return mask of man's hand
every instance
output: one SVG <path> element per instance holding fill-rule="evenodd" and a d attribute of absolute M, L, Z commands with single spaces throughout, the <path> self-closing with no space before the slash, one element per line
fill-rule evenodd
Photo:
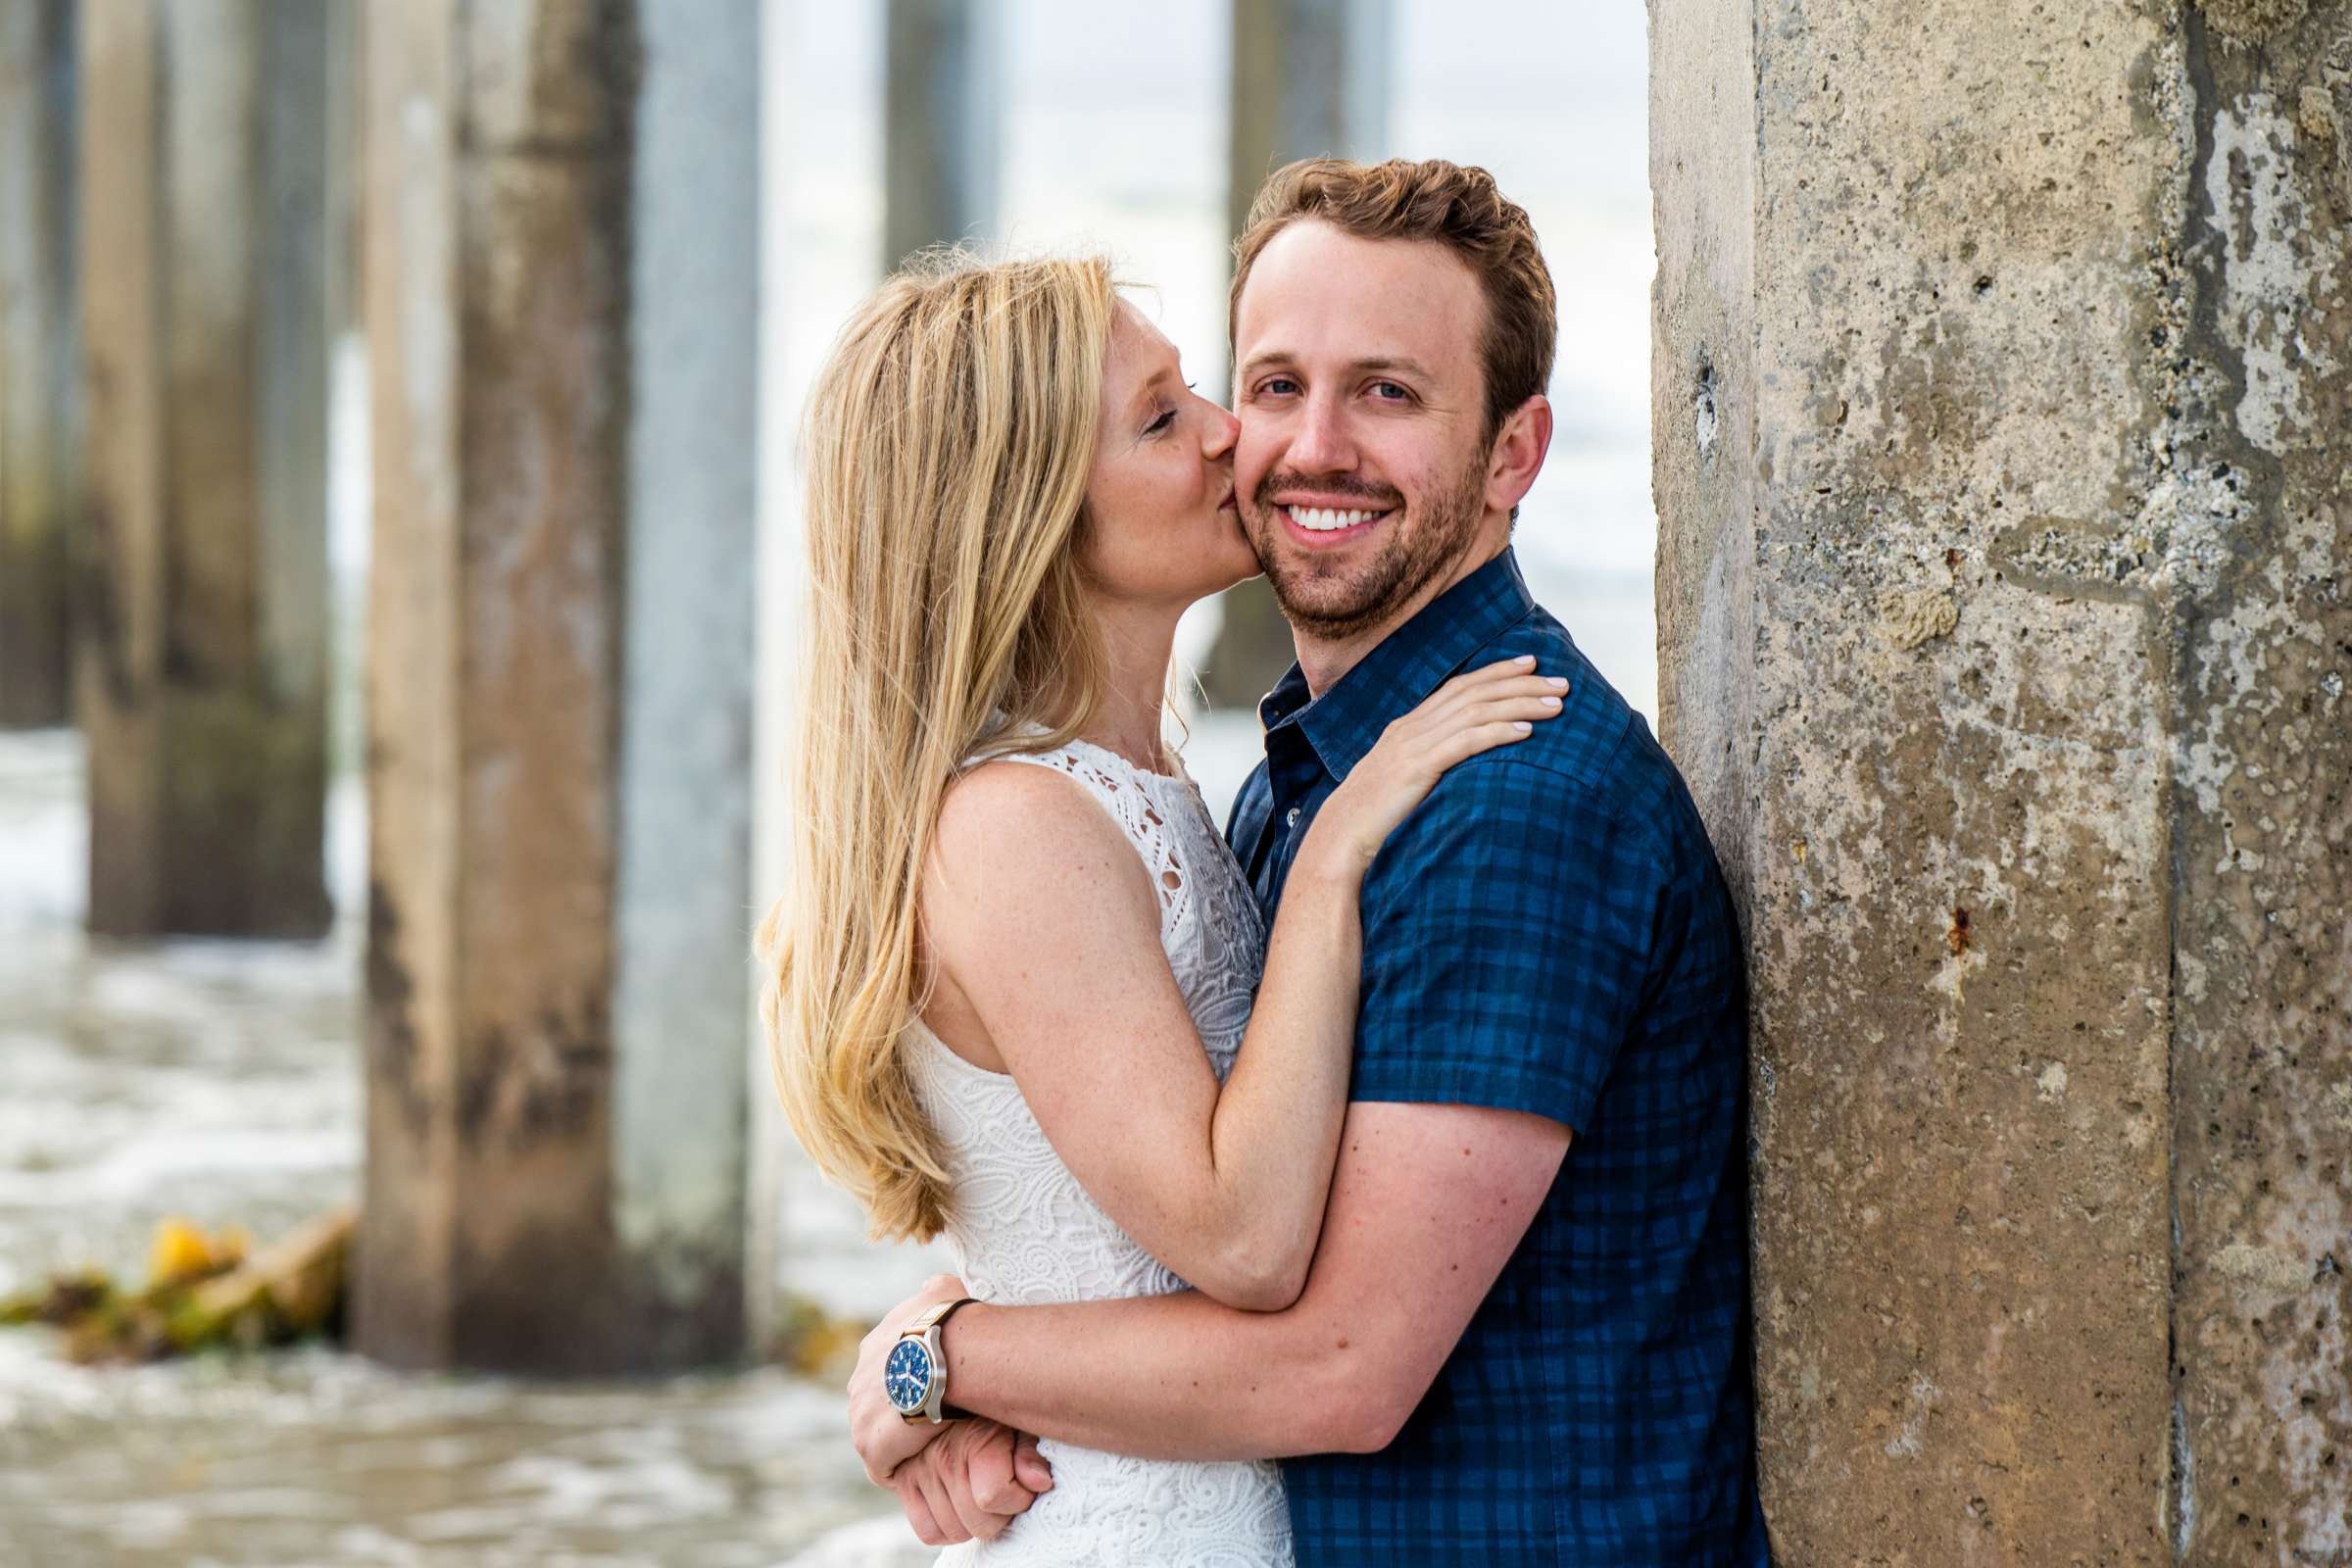
<path fill-rule="evenodd" d="M 1037 1441 L 990 1420 L 962 1420 L 948 1424 L 945 1435 L 900 1466 L 890 1481 L 910 1526 L 925 1545 L 950 1545 L 971 1539 L 994 1540 L 1052 1484 L 1051 1470 L 1037 1450 Z"/>
<path fill-rule="evenodd" d="M 928 1307 L 968 1295 L 961 1279 L 941 1274 L 930 1279 L 916 1294 L 890 1310 L 861 1343 L 859 1357 L 848 1385 L 853 1442 L 873 1485 L 891 1487 L 893 1472 L 949 1429 L 923 1420 L 908 1423 L 890 1402 L 884 1388 L 883 1367 L 903 1329 Z"/>

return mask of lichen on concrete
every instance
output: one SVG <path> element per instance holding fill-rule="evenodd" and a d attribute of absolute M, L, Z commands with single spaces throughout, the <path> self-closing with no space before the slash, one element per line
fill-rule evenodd
<path fill-rule="evenodd" d="M 2315 138 L 2331 140 L 2337 133 L 2339 122 L 2336 101 L 2328 86 L 2318 82 L 2303 86 L 2298 96 L 2297 123 L 2305 134 Z"/>
<path fill-rule="evenodd" d="M 2297 176 L 2295 126 L 2283 105 L 2269 92 L 2248 92 L 2234 106 L 2220 106 L 2212 116 L 2213 152 L 2206 169 L 2204 196 L 2223 249 L 2215 308 L 2226 316 L 2244 365 L 2244 389 L 2234 413 L 2238 429 L 2257 446 L 2276 455 L 2290 443 L 2315 438 L 2308 389 L 2340 368 L 2325 336 L 2307 330 L 2302 315 L 2312 299 L 2328 299 L 2336 291 L 2336 248 L 2313 232 L 2312 203 Z"/>
<path fill-rule="evenodd" d="M 2314 1281 L 2312 1264 L 2278 1250 L 2240 1241 L 2222 1248 L 2212 1258 L 2213 1267 L 2245 1287 L 2273 1296 L 2288 1296 L 2306 1289 Z"/>
<path fill-rule="evenodd" d="M 2311 10 L 2312 0 L 2195 0 L 2215 31 L 2232 42 L 2249 43 L 2272 37 L 2304 19 Z"/>
<path fill-rule="evenodd" d="M 1958 624 L 1958 610 L 1952 595 L 1944 589 L 1913 589 L 1881 596 L 1879 633 L 1893 647 L 1902 650 L 1914 649 L 1932 639 L 1950 635 Z"/>

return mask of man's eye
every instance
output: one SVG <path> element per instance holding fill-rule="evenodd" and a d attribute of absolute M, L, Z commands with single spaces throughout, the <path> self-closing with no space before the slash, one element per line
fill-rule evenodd
<path fill-rule="evenodd" d="M 1386 381 L 1373 383 L 1373 390 L 1377 396 L 1388 401 L 1402 401 L 1409 397 L 1409 393 L 1396 383 Z"/>
<path fill-rule="evenodd" d="M 1272 377 L 1260 385 L 1261 393 L 1267 395 L 1288 395 L 1297 391 L 1297 384 L 1288 377 Z"/>

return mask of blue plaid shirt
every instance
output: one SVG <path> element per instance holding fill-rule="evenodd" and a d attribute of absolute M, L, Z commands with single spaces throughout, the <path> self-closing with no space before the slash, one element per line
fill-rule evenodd
<path fill-rule="evenodd" d="M 1746 1018 L 1741 952 L 1729 894 L 1682 777 L 1636 714 L 1531 597 L 1508 551 L 1440 596 L 1315 701 L 1295 667 L 1261 705 L 1268 757 L 1240 793 L 1227 833 L 1270 919 L 1294 853 L 1316 809 L 1384 730 L 1453 673 L 1524 653 L 1572 682 L 1562 711 L 1522 740 L 1455 766 L 1391 839 L 1363 886 L 1363 978 L 1351 1099 L 1511 1107 L 1559 1120 L 1576 1133 L 1562 1171 L 1494 1288 L 1398 1438 L 1381 1453 L 1311 1456 L 1284 1464 L 1299 1565 L 1751 1566 L 1768 1560 L 1755 1482 L 1748 1341 L 1744 1107 Z"/>

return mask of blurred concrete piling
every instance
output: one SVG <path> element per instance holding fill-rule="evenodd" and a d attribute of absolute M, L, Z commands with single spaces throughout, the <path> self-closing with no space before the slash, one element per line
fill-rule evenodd
<path fill-rule="evenodd" d="M 1258 190 L 1272 171 L 1299 158 L 1329 155 L 1373 161 L 1388 155 L 1393 24 L 1391 0 L 1234 0 L 1227 205 L 1229 232 L 1239 237 Z M 1200 675 L 1212 706 L 1250 710 L 1294 660 L 1294 642 L 1270 588 L 1261 577 L 1240 585 L 1222 596 L 1219 633 Z"/>
<path fill-rule="evenodd" d="M 90 928 L 108 934 L 316 935 L 329 923 L 321 858 L 326 731 L 325 457 L 330 273 L 327 224 L 329 6 L 270 7 L 251 0 L 126 1 L 79 8 L 80 278 L 88 383 L 89 502 L 74 573 L 75 709 L 90 747 Z"/>
<path fill-rule="evenodd" d="M 1394 24 L 1391 0 L 1235 0 L 1232 21 L 1228 216 L 1231 233 L 1240 234 L 1256 192 L 1273 171 L 1297 159 L 1320 155 L 1372 160 L 1387 156 Z"/>
<path fill-rule="evenodd" d="M 66 0 L 0 0 L 0 729 L 67 723 L 71 706 L 68 575 L 71 540 L 82 499 L 79 321 L 74 270 L 74 7 Z"/>
<path fill-rule="evenodd" d="M 995 228 L 1004 98 L 998 50 L 1001 0 L 886 0 L 884 136 L 884 270 L 894 270 L 911 253 L 941 242 L 986 241 Z"/>
<path fill-rule="evenodd" d="M 744 1221 L 752 640 L 759 8 L 666 0 L 595 7 L 537 0 L 457 6 L 372 0 L 367 15 L 365 222 L 376 507 L 368 675 L 372 878 L 368 955 L 368 1154 L 353 1331 L 358 1348 L 395 1364 L 585 1374 L 730 1360 L 745 1345 Z"/>
<path fill-rule="evenodd" d="M 2352 1557 L 2352 1425 L 2343 1326 L 2352 1314 L 2352 10 L 2229 3 L 2109 8 L 1654 0 L 1650 150 L 1658 243 L 1653 368 L 1662 722 L 1745 909 L 1753 989 L 1757 1348 L 1765 1500 L 1782 1561 L 2319 1563 Z"/>

